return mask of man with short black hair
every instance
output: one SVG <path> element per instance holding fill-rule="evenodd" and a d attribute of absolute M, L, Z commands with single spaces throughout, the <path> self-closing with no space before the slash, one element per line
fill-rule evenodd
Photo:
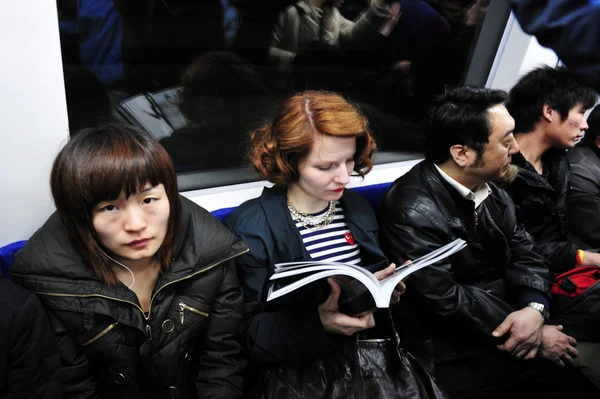
<path fill-rule="evenodd" d="M 600 265 L 600 255 L 582 250 L 588 247 L 569 238 L 568 230 L 567 205 L 569 193 L 569 168 L 566 149 L 573 148 L 582 137 L 588 127 L 584 113 L 595 104 L 597 96 L 593 89 L 585 85 L 564 68 L 552 68 L 546 66 L 535 69 L 523 76 L 510 91 L 506 107 L 515 120 L 515 138 L 520 148 L 520 153 L 513 156 L 512 164 L 518 167 L 519 171 L 514 181 L 504 186 L 518 208 L 518 214 L 527 231 L 533 236 L 536 242 L 534 250 L 548 259 L 550 271 L 561 273 L 571 269 L 584 260 L 586 264 Z"/>
<path fill-rule="evenodd" d="M 397 180 L 386 194 L 378 212 L 382 248 L 391 261 L 401 264 L 408 259 L 415 259 L 458 238 L 467 240 L 467 247 L 447 259 L 412 274 L 406 282 L 407 289 L 399 308 L 392 309 L 399 325 L 403 326 L 405 342 L 416 341 L 424 345 L 412 345 L 417 351 L 428 344 L 433 350 L 432 357 L 421 356 L 421 361 L 433 361 L 438 382 L 455 398 L 503 398 L 512 394 L 548 398 L 578 398 L 599 396 L 595 387 L 572 366 L 578 357 L 575 340 L 561 332 L 561 327 L 545 325 L 550 305 L 550 283 L 546 260 L 534 252 L 532 239 L 517 222 L 514 204 L 505 191 L 492 184 L 492 180 L 510 179 L 515 175 L 510 158 L 520 150 L 513 136 L 514 121 L 504 106 L 506 92 L 481 88 L 464 87 L 449 90 L 437 98 L 426 116 L 424 130 L 425 160 Z"/>

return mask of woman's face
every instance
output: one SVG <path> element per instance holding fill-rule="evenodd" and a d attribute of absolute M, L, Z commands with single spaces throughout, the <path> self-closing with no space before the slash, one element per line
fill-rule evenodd
<path fill-rule="evenodd" d="M 138 264 L 142 266 L 151 262 L 153 257 L 162 245 L 167 232 L 170 210 L 170 204 L 164 186 L 161 184 L 154 186 L 147 184 L 144 189 L 126 198 L 123 192 L 115 201 L 105 201 L 97 204 L 93 211 L 92 218 L 93 225 L 102 246 L 107 250 L 118 260 L 129 265 Z"/>
<path fill-rule="evenodd" d="M 344 188 L 350 181 L 350 177 L 355 165 L 354 157 L 356 152 L 356 137 L 340 137 L 325 135 L 317 135 L 312 148 L 307 156 L 299 165 L 299 180 L 295 183 L 296 191 L 303 197 L 302 202 L 325 207 L 329 201 L 337 200 L 342 196 Z"/>

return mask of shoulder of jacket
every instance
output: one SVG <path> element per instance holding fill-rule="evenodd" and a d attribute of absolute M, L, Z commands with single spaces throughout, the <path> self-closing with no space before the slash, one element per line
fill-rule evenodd
<path fill-rule="evenodd" d="M 1 313 L 3 318 L 7 316 L 7 314 L 14 312 L 18 312 L 27 302 L 29 298 L 33 293 L 18 285 L 4 278 L 0 278 L 0 307 L 6 308 Z"/>
<path fill-rule="evenodd" d="M 180 232 L 180 237 L 184 243 L 184 247 L 186 246 L 185 242 L 192 238 L 197 243 L 204 243 L 212 247 L 221 243 L 224 248 L 230 248 L 235 242 L 240 240 L 228 228 L 207 210 L 190 200 L 180 195 L 182 206 L 182 224 Z M 189 232 L 195 232 L 190 237 Z M 216 250 L 214 247 L 211 251 Z"/>
<path fill-rule="evenodd" d="M 260 225 L 266 223 L 266 215 L 265 213 L 259 197 L 247 201 L 241 204 L 226 217 L 223 222 L 228 228 L 235 232 L 248 228 L 249 226 L 253 229 L 257 229 L 257 224 Z"/>

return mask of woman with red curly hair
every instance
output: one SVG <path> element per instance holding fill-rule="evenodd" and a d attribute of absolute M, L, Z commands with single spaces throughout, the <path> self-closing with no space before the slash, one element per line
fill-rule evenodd
<path fill-rule="evenodd" d="M 281 298 L 267 303 L 268 284 L 276 263 L 282 262 L 312 260 L 345 262 L 365 267 L 382 279 L 394 270 L 378 247 L 376 219 L 370 206 L 359 194 L 345 189 L 352 176 L 363 176 L 371 170 L 376 144 L 369 130 L 367 121 L 354 106 L 337 93 L 309 91 L 292 96 L 283 102 L 272 122 L 251 133 L 249 147 L 249 157 L 258 174 L 275 185 L 264 190 L 260 197 L 243 203 L 225 220 L 225 224 L 249 246 L 250 252 L 237 258 L 236 262 L 244 293 L 246 327 L 245 342 L 251 362 L 245 381 L 246 397 L 362 397 L 369 391 L 372 397 L 401 397 L 411 381 L 394 377 L 394 367 L 384 361 L 386 354 L 376 358 L 369 355 L 371 349 L 387 350 L 389 341 L 372 338 L 390 338 L 375 330 L 375 314 L 368 313 L 352 316 L 339 312 L 338 305 L 341 289 L 335 279 L 321 280 L 303 287 Z M 392 297 L 397 302 L 405 286 L 401 283 Z M 383 321 L 389 323 L 387 312 L 380 312 Z"/>

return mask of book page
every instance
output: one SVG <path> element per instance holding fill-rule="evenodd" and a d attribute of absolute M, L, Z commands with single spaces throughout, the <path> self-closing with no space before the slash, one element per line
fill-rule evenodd
<path fill-rule="evenodd" d="M 433 264 L 463 249 L 467 244 L 463 239 L 456 239 L 450 243 L 426 255 L 425 255 L 410 263 L 397 267 L 393 274 L 380 281 L 382 296 L 390 299 L 394 289 L 399 282 L 411 274 L 423 268 Z"/>
<path fill-rule="evenodd" d="M 466 242 L 461 239 L 457 239 L 452 242 L 437 249 L 409 263 L 398 266 L 390 276 L 380 281 L 368 270 L 359 266 L 337 262 L 317 261 L 310 261 L 279 263 L 275 265 L 275 272 L 269 279 L 274 282 L 269 288 L 267 300 L 272 300 L 319 279 L 335 276 L 340 283 L 341 288 L 349 290 L 348 295 L 350 301 L 357 298 L 362 290 L 357 288 L 357 282 L 363 285 L 370 293 L 374 300 L 377 307 L 382 308 L 389 307 L 392 292 L 399 282 L 410 274 L 435 263 L 466 247 Z M 343 276 L 347 276 L 356 280 L 352 281 L 345 280 Z"/>
<path fill-rule="evenodd" d="M 366 273 L 359 272 L 351 268 L 333 268 L 335 269 L 323 270 L 313 274 L 277 289 L 276 290 L 274 284 L 270 285 L 267 300 L 268 301 L 275 299 L 314 281 L 332 276 L 348 276 L 359 280 L 371 293 L 378 305 L 385 305 L 385 299 L 381 299 L 379 293 L 379 282 L 374 277 L 370 278 Z M 295 275 L 294 273 L 289 276 Z"/>

